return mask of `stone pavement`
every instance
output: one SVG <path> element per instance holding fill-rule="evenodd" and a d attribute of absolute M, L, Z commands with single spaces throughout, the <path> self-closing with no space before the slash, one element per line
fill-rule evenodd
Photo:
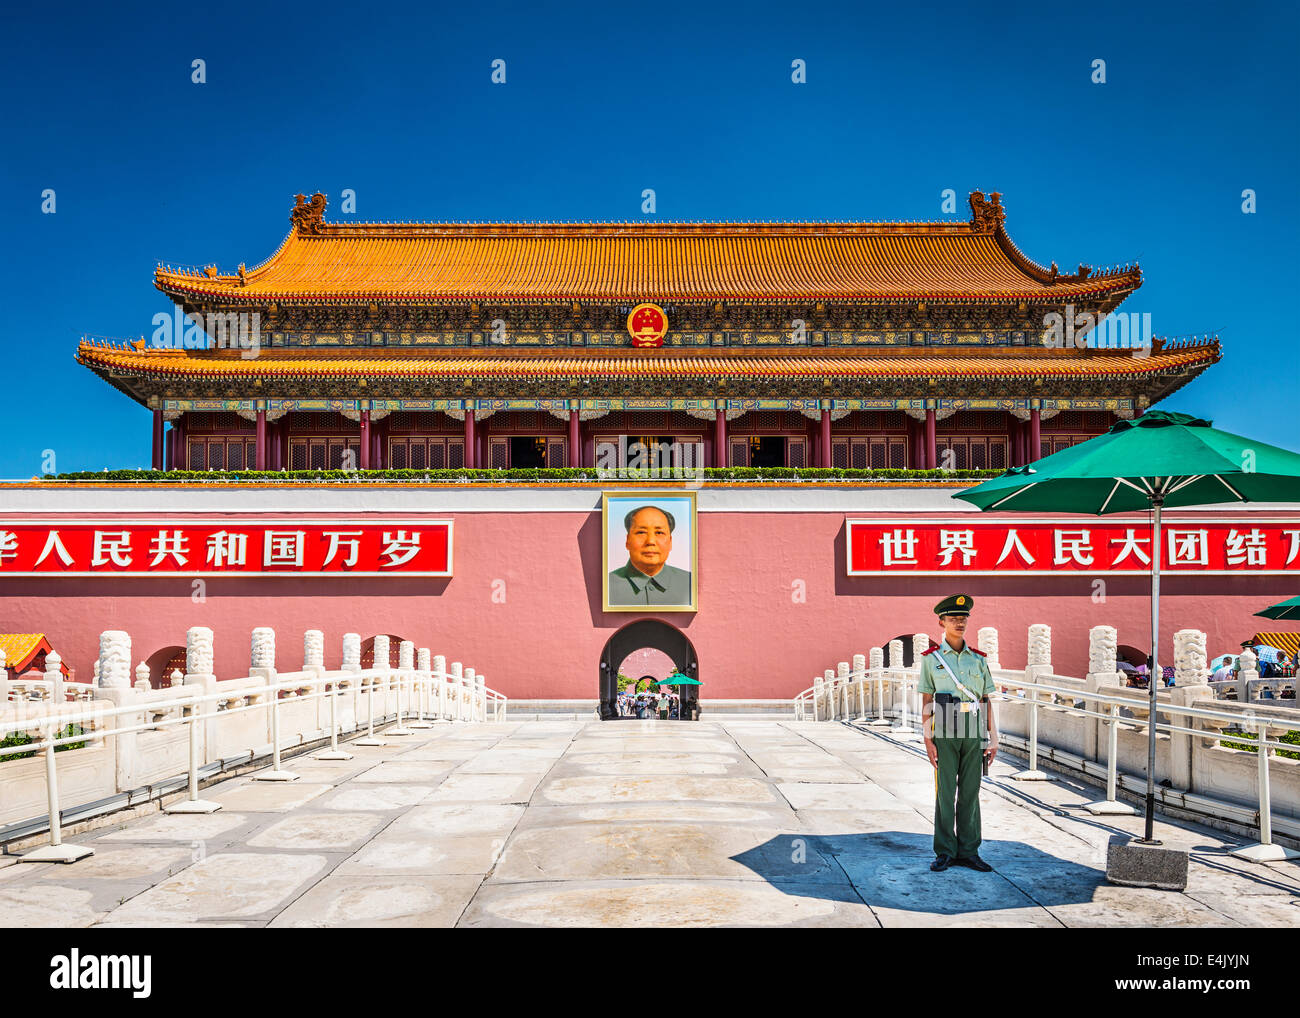
<path fill-rule="evenodd" d="M 933 775 L 920 749 L 844 725 L 764 719 L 727 719 L 700 723 L 550 720 L 440 725 L 375 748 L 349 747 L 353 761 L 286 760 L 300 780 L 282 785 L 235 777 L 201 792 L 225 807 L 213 815 L 132 817 L 66 839 L 95 847 L 96 855 L 72 865 L 18 863 L 0 856 L 0 915 L 9 926 L 232 925 L 236 926 L 765 925 L 848 926 L 1300 926 L 1300 863 L 1248 864 L 1225 854 L 1239 842 L 1196 824 L 1159 823 L 1157 837 L 1193 852 L 1187 893 L 1113 887 L 1104 883 L 1105 845 L 1112 831 L 1138 831 L 1139 818 L 1094 818 L 1081 808 L 1098 790 L 1060 780 L 1020 785 L 1007 779 L 1018 763 L 999 759 L 983 789 L 984 856 L 998 872 L 985 874 L 962 868 L 930 873 Z"/>

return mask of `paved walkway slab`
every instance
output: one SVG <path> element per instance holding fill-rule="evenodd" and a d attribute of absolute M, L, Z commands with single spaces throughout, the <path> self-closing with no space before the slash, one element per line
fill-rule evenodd
<path fill-rule="evenodd" d="M 1133 926 L 1300 927 L 1300 862 L 1253 865 L 1228 855 L 1240 840 L 1191 823 L 1157 822 L 1157 837 L 1192 853 L 1186 893 L 1112 887 L 1104 879 L 1106 842 L 1115 831 L 1137 832 L 1141 818 L 1094 817 L 1082 808 L 1098 791 L 1063 778 L 1027 785 L 1010 781 L 1020 762 L 999 759 L 982 787 L 983 855 L 996 869 L 984 874 L 960 867 L 932 874 L 933 775 L 920 746 L 852 725 L 737 718 L 688 723 L 576 720 L 438 725 L 375 747 L 356 747 L 354 760 L 333 762 L 287 757 L 284 766 L 302 776 L 290 784 L 258 783 L 245 774 L 202 790 L 227 808 L 211 815 L 136 815 L 66 840 L 95 847 L 97 854 L 72 865 L 20 865 L 0 856 L 0 913 L 11 926 L 727 926 L 998 927 Z"/>

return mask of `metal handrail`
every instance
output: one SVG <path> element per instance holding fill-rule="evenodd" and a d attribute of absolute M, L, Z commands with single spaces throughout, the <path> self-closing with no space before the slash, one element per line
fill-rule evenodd
<path fill-rule="evenodd" d="M 169 687 L 161 692 L 180 691 L 151 701 L 111 707 L 93 706 L 65 711 L 67 702 L 14 700 L 20 707 L 50 704 L 50 708 L 33 717 L 18 717 L 0 721 L 0 737 L 19 732 L 41 732 L 41 739 L 12 748 L 12 755 L 42 752 L 45 758 L 50 844 L 22 857 L 34 861 L 75 861 L 93 850 L 62 844 L 56 749 L 76 743 L 101 743 L 107 738 L 189 724 L 190 746 L 188 774 L 190 812 L 205 812 L 218 807 L 198 800 L 198 724 L 254 711 L 271 711 L 273 777 L 293 777 L 280 772 L 279 712 L 283 693 L 311 689 L 308 695 L 289 699 L 318 700 L 329 696 L 331 703 L 330 740 L 336 748 L 339 729 L 336 706 L 343 684 L 358 684 L 371 695 L 377 682 L 383 682 L 385 691 L 393 685 L 397 686 L 400 724 L 402 691 L 415 684 L 427 685 L 435 681 L 469 690 L 472 715 L 485 717 L 488 698 L 494 702 L 494 720 L 504 717 L 505 695 L 485 687 L 466 686 L 450 672 L 390 667 L 328 672 L 321 670 L 275 673 L 275 682 L 268 677 L 248 676 L 249 680 L 262 678 L 260 684 L 209 693 L 185 692 L 183 687 Z M 104 729 L 104 720 L 144 714 L 145 720 Z M 454 714 L 441 694 L 436 715 L 450 720 Z M 84 727 L 77 735 L 58 736 L 65 726 Z M 236 698 L 248 700 L 235 707 L 220 707 Z M 454 716 L 460 718 L 462 696 L 457 695 Z M 206 714 L 198 709 L 205 703 L 217 706 Z M 421 706 L 413 712 L 421 719 L 425 712 Z M 147 717 L 162 711 L 161 718 Z M 5 761 L 0 761 L 0 779 Z"/>
<path fill-rule="evenodd" d="M 1300 710 L 1294 718 L 1279 715 L 1288 708 L 1244 702 L 1238 711 L 1230 711 L 1158 701 L 1152 712 L 1150 700 L 1017 677 L 1011 670 L 997 668 L 994 678 L 997 700 L 1026 703 L 1030 707 L 1028 736 L 1015 738 L 1028 744 L 1029 769 L 1016 777 L 1041 779 L 1045 776 L 1037 770 L 1038 752 L 1037 711 L 1044 708 L 1102 720 L 1108 730 L 1107 767 L 1107 799 L 1087 807 L 1094 812 L 1122 812 L 1130 809 L 1115 801 L 1117 778 L 1117 731 L 1121 727 L 1179 733 L 1197 738 L 1233 742 L 1233 734 L 1162 721 L 1150 714 L 1178 715 L 1193 720 L 1217 721 L 1236 726 L 1240 731 L 1255 730 L 1249 744 L 1258 756 L 1258 844 L 1236 850 L 1233 854 L 1255 861 L 1270 861 L 1289 857 L 1272 842 L 1271 791 L 1269 762 L 1275 750 L 1296 751 L 1297 746 L 1267 737 L 1270 728 L 1300 731 Z M 909 680 L 919 676 L 920 667 L 864 669 L 836 675 L 821 687 L 834 717 L 837 688 L 866 680 L 901 684 L 906 692 Z M 1094 701 L 1109 708 L 1108 713 L 1055 700 L 1056 695 L 1075 700 Z M 1120 718 L 1120 708 L 1137 708 L 1148 716 Z M 796 718 L 800 714 L 803 692 L 796 699 Z M 1075 681 L 1049 672 L 1043 674 L 1052 679 Z M 902 706 L 905 727 L 907 706 L 905 700 Z"/>

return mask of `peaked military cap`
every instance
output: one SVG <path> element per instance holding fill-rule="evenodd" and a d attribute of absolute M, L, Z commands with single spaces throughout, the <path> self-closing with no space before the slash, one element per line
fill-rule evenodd
<path fill-rule="evenodd" d="M 942 600 L 934 609 L 936 616 L 953 615 L 969 615 L 973 607 L 973 598 L 964 594 L 954 594 Z"/>

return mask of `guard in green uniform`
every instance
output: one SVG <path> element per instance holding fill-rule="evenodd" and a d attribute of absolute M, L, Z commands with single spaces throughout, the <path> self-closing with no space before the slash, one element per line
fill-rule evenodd
<path fill-rule="evenodd" d="M 922 655 L 918 690 L 922 695 L 926 750 L 932 767 L 936 768 L 936 791 L 934 849 L 936 857 L 929 868 L 942 872 L 954 863 L 988 873 L 992 868 L 977 853 L 982 839 L 978 792 L 985 758 L 991 763 L 997 751 L 998 740 L 992 704 L 993 679 L 984 654 L 965 643 L 965 632 L 973 604 L 971 596 L 957 593 L 946 598 L 934 608 L 945 633 L 942 642 Z"/>

